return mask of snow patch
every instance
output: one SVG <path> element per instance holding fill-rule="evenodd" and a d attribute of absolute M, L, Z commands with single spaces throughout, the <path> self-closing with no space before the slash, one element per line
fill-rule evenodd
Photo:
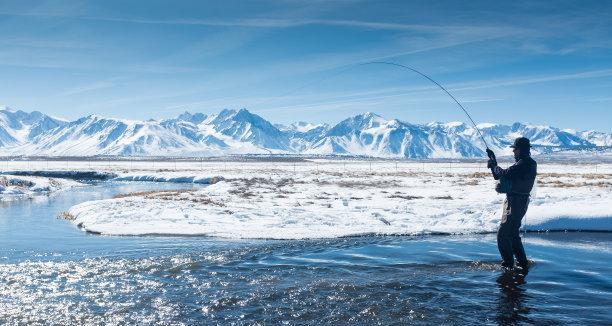
<path fill-rule="evenodd" d="M 441 172 L 412 172 L 379 169 L 367 170 L 343 169 L 332 162 L 320 161 L 316 174 L 277 168 L 247 170 L 235 169 L 226 172 L 226 179 L 203 188 L 174 194 L 166 193 L 127 196 L 121 198 L 88 202 L 72 207 L 68 212 L 75 217 L 74 223 L 91 232 L 113 235 L 142 235 L 146 234 L 195 235 L 229 238 L 284 239 L 329 238 L 370 234 L 416 235 L 437 233 L 452 234 L 486 233 L 495 232 L 499 226 L 504 196 L 493 191 L 495 182 L 488 173 L 458 172 L 445 171 Z M 532 199 L 524 224 L 528 230 L 581 230 L 612 231 L 612 207 L 609 203 L 611 181 L 609 174 L 560 173 L 541 174 L 536 197 Z M 194 181 L 195 174 L 179 172 L 172 175 L 157 176 L 163 180 L 177 180 Z M 135 174 L 124 180 L 150 179 L 155 175 Z"/>

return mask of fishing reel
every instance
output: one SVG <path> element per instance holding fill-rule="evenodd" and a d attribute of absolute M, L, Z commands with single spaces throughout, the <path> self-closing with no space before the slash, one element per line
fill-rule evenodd
<path fill-rule="evenodd" d="M 512 190 L 512 182 L 510 179 L 502 177 L 498 181 L 495 187 L 495 190 L 497 193 L 504 194 L 510 193 Z"/>

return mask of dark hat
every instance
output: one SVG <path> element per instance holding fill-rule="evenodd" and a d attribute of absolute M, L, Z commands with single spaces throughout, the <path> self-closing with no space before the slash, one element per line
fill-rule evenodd
<path fill-rule="evenodd" d="M 529 148 L 531 147 L 529 139 L 525 137 L 518 137 L 520 138 L 516 138 L 514 142 L 510 147 L 515 148 Z"/>

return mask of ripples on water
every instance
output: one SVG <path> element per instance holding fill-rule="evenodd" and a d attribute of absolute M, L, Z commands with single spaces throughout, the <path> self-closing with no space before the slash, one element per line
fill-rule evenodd
<path fill-rule="evenodd" d="M 1 216 L 0 223 L 0 324 L 165 324 L 169 325 L 212 324 L 298 324 L 307 323 L 320 324 L 609 324 L 612 320 L 612 274 L 610 245 L 612 236 L 605 234 L 562 234 L 526 235 L 526 251 L 537 262 L 526 279 L 499 270 L 494 236 L 368 237 L 310 241 L 225 241 L 205 238 L 113 237 L 90 236 L 77 230 L 68 223 L 40 214 L 40 209 L 14 206 L 11 217 Z M 11 234 L 11 224 L 25 211 L 31 212 L 24 219 L 43 224 L 29 233 Z M 43 238 L 44 230 L 53 225 L 59 238 Z M 52 205 L 42 211 L 55 212 L 63 208 Z"/>
<path fill-rule="evenodd" d="M 153 252 L 142 251 L 79 260 L 69 257 L 52 260 L 31 261 L 2 265 L 0 275 L 0 318 L 8 323 L 72 324 L 76 323 L 131 324 L 184 324 L 241 322 L 246 323 L 363 323 L 400 324 L 404 323 L 501 324 L 518 322 L 537 323 L 601 323 L 610 319 L 610 269 L 602 270 L 605 274 L 564 271 L 565 275 L 550 276 L 550 272 L 560 266 L 539 261 L 525 281 L 513 273 L 505 274 L 497 267 L 496 260 L 475 261 L 450 259 L 457 250 L 467 250 L 466 256 L 491 259 L 487 252 L 478 252 L 478 248 L 493 238 L 468 240 L 428 238 L 427 239 L 383 238 L 345 239 L 330 241 L 268 242 L 248 243 L 242 242 L 219 244 L 205 240 L 205 246 L 192 245 L 186 254 L 184 247 L 171 254 L 157 255 Z"/>

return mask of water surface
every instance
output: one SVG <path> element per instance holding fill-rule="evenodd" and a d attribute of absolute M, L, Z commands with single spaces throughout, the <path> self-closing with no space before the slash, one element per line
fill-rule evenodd
<path fill-rule="evenodd" d="M 55 218 L 58 213 L 79 202 L 110 197 L 116 193 L 157 189 L 175 189 L 192 185 L 137 183 L 100 183 L 90 187 L 65 191 L 51 196 L 0 204 L 0 324 L 34 323 L 47 324 L 197 324 L 279 324 L 323 323 L 328 324 L 582 324 L 612 324 L 612 235 L 605 233 L 570 233 L 526 234 L 525 239 L 527 255 L 536 262 L 527 278 L 501 271 L 494 235 L 394 237 L 365 237 L 297 241 L 227 240 L 199 237 L 113 237 L 87 234 L 67 221 Z"/>

